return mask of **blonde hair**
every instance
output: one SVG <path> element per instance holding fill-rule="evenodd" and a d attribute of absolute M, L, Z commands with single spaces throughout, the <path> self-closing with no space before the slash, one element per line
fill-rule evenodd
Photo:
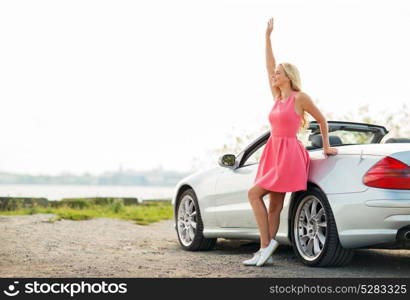
<path fill-rule="evenodd" d="M 286 62 L 285 62 L 278 64 L 281 65 L 286 75 L 289 79 L 292 90 L 297 91 L 301 91 L 301 81 L 300 74 L 296 66 L 293 64 Z M 304 110 L 302 115 L 301 122 L 301 126 L 299 127 L 302 127 L 306 129 L 308 126 L 308 122 L 306 117 L 306 113 Z"/>

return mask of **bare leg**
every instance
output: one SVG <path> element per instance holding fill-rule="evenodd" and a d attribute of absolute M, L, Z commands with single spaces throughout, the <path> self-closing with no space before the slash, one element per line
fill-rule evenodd
<path fill-rule="evenodd" d="M 268 214 L 269 230 L 269 235 L 270 239 L 275 239 L 279 227 L 280 221 L 280 213 L 283 207 L 283 203 L 285 196 L 286 192 L 270 192 L 269 196 L 270 198 Z"/>
<path fill-rule="evenodd" d="M 264 189 L 256 185 L 254 185 L 248 192 L 248 199 L 252 207 L 260 232 L 260 236 L 261 248 L 264 248 L 268 246 L 270 241 L 269 230 L 268 216 L 266 207 L 263 201 L 263 196 L 269 193 L 270 191 Z"/>

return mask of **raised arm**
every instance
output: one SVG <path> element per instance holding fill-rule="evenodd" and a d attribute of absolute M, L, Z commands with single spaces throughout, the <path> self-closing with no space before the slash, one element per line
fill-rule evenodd
<path fill-rule="evenodd" d="M 273 53 L 270 36 L 273 29 L 273 18 L 270 18 L 268 22 L 265 36 L 266 42 L 266 64 L 268 75 L 268 81 L 274 98 L 276 101 L 276 97 L 279 93 L 280 92 L 278 88 L 274 87 L 273 84 L 274 76 L 276 68 L 276 62 Z"/>

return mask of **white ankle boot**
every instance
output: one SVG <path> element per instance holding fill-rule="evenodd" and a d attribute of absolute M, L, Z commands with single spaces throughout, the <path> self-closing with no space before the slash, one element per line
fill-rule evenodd
<path fill-rule="evenodd" d="M 266 248 L 261 248 L 260 252 L 261 251 L 259 259 L 257 263 L 256 262 L 256 266 L 261 266 L 264 264 L 265 264 L 269 257 L 273 256 L 272 255 L 279 245 L 279 244 L 276 240 L 272 239 L 269 244 Z"/>
<path fill-rule="evenodd" d="M 243 261 L 243 264 L 247 266 L 255 266 L 260 258 L 261 250 L 255 252 L 253 257 L 250 259 Z M 266 263 L 269 264 L 273 264 L 273 259 L 271 255 L 267 260 Z"/>

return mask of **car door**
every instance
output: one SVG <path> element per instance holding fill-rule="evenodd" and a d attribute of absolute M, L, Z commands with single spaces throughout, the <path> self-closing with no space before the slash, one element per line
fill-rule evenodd
<path fill-rule="evenodd" d="M 254 216 L 253 211 L 248 199 L 248 191 L 253 185 L 257 170 L 260 156 L 266 144 L 266 138 L 265 141 L 256 145 L 248 155 L 244 155 L 245 160 L 236 169 L 226 168 L 218 178 L 216 184 L 216 195 L 215 206 L 213 211 L 217 222 L 220 227 L 232 227 L 257 228 L 257 224 Z M 264 198 L 266 206 L 268 204 L 268 194 Z"/>

